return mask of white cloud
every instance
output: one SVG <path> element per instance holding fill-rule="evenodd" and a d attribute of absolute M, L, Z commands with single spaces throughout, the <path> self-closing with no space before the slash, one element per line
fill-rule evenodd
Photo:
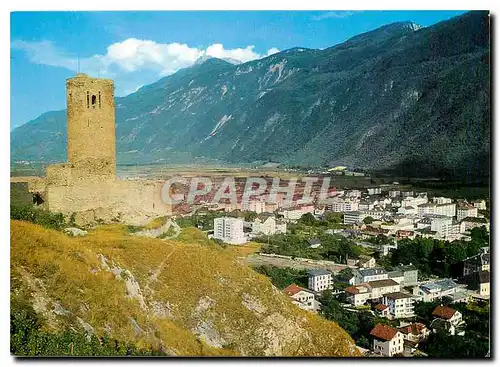
<path fill-rule="evenodd" d="M 351 11 L 329 11 L 316 16 L 312 16 L 311 19 L 314 20 L 318 21 L 331 18 L 345 18 L 354 15 L 355 12 Z"/>
<path fill-rule="evenodd" d="M 273 47 L 269 49 L 267 53 L 267 56 L 269 56 L 276 53 L 280 52 L 280 50 L 278 48 L 274 47 Z"/>
<path fill-rule="evenodd" d="M 159 43 L 149 40 L 141 40 L 134 38 L 129 39 L 109 45 L 104 55 L 94 55 L 90 57 L 80 57 L 70 56 L 58 49 L 49 41 L 34 42 L 16 41 L 12 43 L 12 48 L 25 51 L 32 63 L 61 67 L 75 71 L 79 69 L 83 72 L 94 73 L 99 70 L 102 75 L 113 75 L 117 73 L 128 73 L 146 69 L 157 71 L 159 75 L 169 75 L 182 68 L 190 66 L 199 58 L 206 56 L 221 58 L 232 59 L 243 63 L 270 55 L 280 51 L 274 47 L 265 54 L 260 54 L 254 51 L 255 46 L 251 45 L 244 48 L 225 49 L 223 45 L 219 43 L 208 46 L 205 50 L 178 43 Z"/>

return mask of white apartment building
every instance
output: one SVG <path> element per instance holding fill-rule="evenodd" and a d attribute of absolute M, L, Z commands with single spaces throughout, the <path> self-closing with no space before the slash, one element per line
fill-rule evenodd
<path fill-rule="evenodd" d="M 336 197 L 330 205 L 331 211 L 336 212 L 346 212 L 357 211 L 358 209 L 358 202 L 349 200 L 344 200 Z"/>
<path fill-rule="evenodd" d="M 366 283 L 367 282 L 379 280 L 388 279 L 388 273 L 382 268 L 367 268 L 365 269 L 355 269 L 353 273 L 354 273 L 354 284 Z"/>
<path fill-rule="evenodd" d="M 382 303 L 388 306 L 389 310 L 389 314 L 390 318 L 402 318 L 411 317 L 415 316 L 414 309 L 414 297 L 413 295 L 401 292 L 396 292 L 392 293 L 384 294 Z"/>
<path fill-rule="evenodd" d="M 367 189 L 368 193 L 368 195 L 374 195 L 381 194 L 382 189 L 379 187 L 372 187 L 374 188 L 369 188 Z"/>
<path fill-rule="evenodd" d="M 331 273 L 325 270 L 321 269 L 313 269 L 309 271 L 308 282 L 308 288 L 316 292 L 320 292 L 327 289 L 331 289 L 333 285 L 333 279 Z"/>
<path fill-rule="evenodd" d="M 254 212 L 258 214 L 265 212 L 266 207 L 266 203 L 263 201 L 257 200 L 253 200 L 251 201 L 242 201 L 241 204 L 241 210 L 244 211 L 249 211 Z"/>
<path fill-rule="evenodd" d="M 468 217 L 477 217 L 478 215 L 478 208 L 470 205 L 463 205 L 465 206 L 460 206 L 457 210 L 457 220 L 460 221 Z"/>
<path fill-rule="evenodd" d="M 476 200 L 472 202 L 474 207 L 478 208 L 478 210 L 486 210 L 486 204 L 485 200 Z"/>
<path fill-rule="evenodd" d="M 428 198 L 425 196 L 420 196 L 414 197 L 410 196 L 405 198 L 401 201 L 401 205 L 402 207 L 406 207 L 410 206 L 417 207 L 422 204 L 426 204 L 428 202 Z"/>
<path fill-rule="evenodd" d="M 423 217 L 427 215 L 441 215 L 450 217 L 454 217 L 456 214 L 456 204 L 452 203 L 444 203 L 440 204 L 432 203 L 425 203 L 427 204 L 422 204 L 418 206 L 418 213 L 419 217 Z"/>
<path fill-rule="evenodd" d="M 360 306 L 366 303 L 367 300 L 381 299 L 385 294 L 392 293 L 400 291 L 400 285 L 392 279 L 384 279 L 382 280 L 372 281 L 351 286 L 345 289 L 349 302 L 355 306 Z"/>
<path fill-rule="evenodd" d="M 450 279 L 443 279 L 438 281 L 426 283 L 414 288 L 413 294 L 422 297 L 423 302 L 431 302 L 442 297 L 446 296 L 453 297 L 454 294 L 458 292 L 458 285 Z"/>
<path fill-rule="evenodd" d="M 314 206 L 312 205 L 308 205 L 302 207 L 291 209 L 281 211 L 280 214 L 282 214 L 284 219 L 292 221 L 299 220 L 304 214 L 309 213 L 313 214 L 314 212 Z"/>
<path fill-rule="evenodd" d="M 461 232 L 461 227 L 460 223 L 456 222 L 452 217 L 432 217 L 431 220 L 431 231 L 435 231 L 436 233 L 433 238 L 438 238 L 447 240 L 452 241 L 456 239 L 459 239 L 463 236 L 459 233 Z"/>
<path fill-rule="evenodd" d="M 273 235 L 279 233 L 286 233 L 286 223 L 282 223 L 276 220 L 273 216 L 270 216 L 264 220 L 260 218 L 256 218 L 252 224 L 252 234 L 263 235 Z"/>
<path fill-rule="evenodd" d="M 441 203 L 443 204 L 438 204 L 436 205 L 435 214 L 453 217 L 456 215 L 456 204 L 454 203 Z"/>
<path fill-rule="evenodd" d="M 452 203 L 452 199 L 451 198 L 441 197 L 435 197 L 432 199 L 433 203 L 438 204 L 447 204 Z"/>
<path fill-rule="evenodd" d="M 368 215 L 365 214 L 360 212 L 361 211 L 355 211 L 351 212 L 345 212 L 344 215 L 344 224 L 357 224 L 362 222 L 364 218 L 368 216 Z"/>
<path fill-rule="evenodd" d="M 237 218 L 225 217 L 220 218 L 214 218 L 214 238 L 230 244 L 242 244 L 248 241 L 244 234 L 243 230 L 243 226 L 244 222 L 243 219 Z"/>

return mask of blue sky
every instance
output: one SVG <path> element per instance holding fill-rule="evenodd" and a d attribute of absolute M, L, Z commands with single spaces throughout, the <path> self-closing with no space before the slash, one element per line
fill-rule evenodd
<path fill-rule="evenodd" d="M 232 58 L 243 62 L 263 57 L 278 51 L 294 47 L 324 48 L 340 43 L 353 36 L 395 21 L 412 21 L 425 27 L 463 13 L 459 11 L 302 11 L 197 12 L 11 12 L 11 129 L 37 117 L 46 111 L 65 109 L 65 79 L 71 77 L 78 69 L 91 75 L 114 78 L 117 96 L 129 94 L 141 86 L 151 83 L 184 67 L 190 66 L 198 57 L 207 56 Z"/>

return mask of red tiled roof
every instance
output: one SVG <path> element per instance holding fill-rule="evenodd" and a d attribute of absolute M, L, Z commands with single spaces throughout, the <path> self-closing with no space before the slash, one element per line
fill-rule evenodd
<path fill-rule="evenodd" d="M 301 291 L 307 291 L 294 283 L 287 287 L 283 290 L 288 296 L 292 296 L 300 292 Z"/>
<path fill-rule="evenodd" d="M 352 294 L 367 293 L 365 292 L 360 292 L 359 288 L 357 287 L 364 287 L 368 289 L 369 291 L 370 287 L 367 283 L 361 283 L 354 286 L 351 286 L 346 288 L 345 291 L 351 294 Z"/>
<path fill-rule="evenodd" d="M 346 292 L 353 294 L 358 294 L 359 292 L 358 288 L 354 286 L 350 286 L 345 289 Z"/>
<path fill-rule="evenodd" d="M 440 305 L 435 308 L 432 314 L 434 316 L 436 316 L 440 318 L 447 319 L 447 320 L 451 318 L 452 318 L 456 311 L 454 309 Z"/>
<path fill-rule="evenodd" d="M 409 334 L 418 335 L 422 333 L 426 326 L 424 324 L 420 323 L 413 323 L 413 324 L 403 327 L 399 328 L 399 332 L 400 331 L 405 334 Z"/>
<path fill-rule="evenodd" d="M 384 324 L 377 324 L 373 330 L 369 334 L 379 339 L 385 340 L 388 341 L 392 340 L 396 334 L 397 334 L 398 330 L 394 328 Z"/>
<path fill-rule="evenodd" d="M 375 306 L 375 310 L 376 309 L 380 311 L 383 311 L 388 308 L 388 306 L 383 304 L 378 304 Z"/>

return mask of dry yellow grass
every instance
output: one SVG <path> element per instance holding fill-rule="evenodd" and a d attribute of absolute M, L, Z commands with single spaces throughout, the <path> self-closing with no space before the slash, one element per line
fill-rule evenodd
<path fill-rule="evenodd" d="M 72 317 L 57 317 L 51 327 L 59 327 L 79 317 L 92 326 L 99 336 L 108 332 L 118 340 L 133 341 L 139 345 L 163 345 L 171 354 L 184 355 L 331 355 L 336 356 L 355 355 L 352 339 L 337 325 L 296 307 L 264 277 L 238 261 L 239 257 L 257 250 L 257 243 L 239 247 L 221 248 L 196 229 L 185 229 L 177 240 L 167 241 L 132 236 L 120 225 L 101 226 L 85 237 L 75 238 L 25 222 L 11 221 L 11 276 L 18 292 L 34 293 L 34 299 L 50 299 L 49 305 L 56 302 L 71 313 Z M 137 281 L 145 304 L 143 309 L 139 297 L 129 297 L 124 280 L 130 275 L 122 273 L 122 280 L 116 277 L 101 264 L 100 253 L 106 258 L 108 264 L 127 270 Z M 30 283 L 29 278 L 42 281 L 36 292 Z M 137 334 L 131 324 L 134 319 L 143 331 Z M 166 315 L 157 312 L 159 308 L 168 311 Z M 50 307 L 45 312 L 51 314 Z"/>

